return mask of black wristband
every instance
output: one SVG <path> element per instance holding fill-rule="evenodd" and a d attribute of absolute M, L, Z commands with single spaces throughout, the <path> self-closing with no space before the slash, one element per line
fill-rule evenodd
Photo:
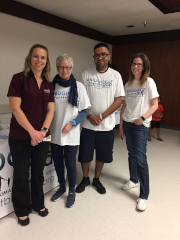
<path fill-rule="evenodd" d="M 87 120 L 88 118 L 89 120 L 90 116 L 93 116 L 91 114 L 87 116 Z"/>
<path fill-rule="evenodd" d="M 145 119 L 142 115 L 141 118 L 144 122 L 145 120 Z"/>

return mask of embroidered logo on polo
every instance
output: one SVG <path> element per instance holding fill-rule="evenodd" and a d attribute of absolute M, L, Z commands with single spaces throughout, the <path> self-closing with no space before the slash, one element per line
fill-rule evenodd
<path fill-rule="evenodd" d="M 64 103 L 68 102 L 70 92 L 67 92 L 63 90 L 61 91 L 55 91 L 54 94 L 55 101 L 59 102 Z"/>
<path fill-rule="evenodd" d="M 93 78 L 88 78 L 87 81 L 87 86 L 92 86 L 96 88 L 108 88 L 112 87 L 112 80 L 101 80 Z"/>
<path fill-rule="evenodd" d="M 50 90 L 48 89 L 44 89 L 44 92 L 50 94 Z"/>
<path fill-rule="evenodd" d="M 126 97 L 143 97 L 145 94 L 145 90 L 147 89 L 143 88 L 140 88 L 142 89 L 130 89 L 126 90 Z"/>

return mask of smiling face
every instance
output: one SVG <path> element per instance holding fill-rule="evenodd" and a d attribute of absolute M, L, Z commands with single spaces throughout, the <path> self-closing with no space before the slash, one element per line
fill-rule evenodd
<path fill-rule="evenodd" d="M 106 71 L 108 68 L 108 63 L 110 60 L 111 55 L 109 54 L 109 50 L 105 47 L 98 47 L 100 48 L 96 48 L 94 52 L 94 60 L 96 67 L 98 71 Z M 97 55 L 97 59 L 96 57 Z"/>
<path fill-rule="evenodd" d="M 143 64 L 143 60 L 140 58 L 134 58 L 134 59 L 131 66 L 131 70 L 135 80 L 139 80 L 141 78 L 142 72 L 144 69 Z"/>
<path fill-rule="evenodd" d="M 46 65 L 47 61 L 47 53 L 45 49 L 40 48 L 36 48 L 32 51 L 31 60 L 31 70 L 34 72 L 42 72 Z"/>
<path fill-rule="evenodd" d="M 61 79 L 64 80 L 69 80 L 70 77 L 72 72 L 72 67 L 70 61 L 66 60 L 62 60 L 60 61 L 59 62 L 57 68 L 58 69 L 58 73 Z"/>

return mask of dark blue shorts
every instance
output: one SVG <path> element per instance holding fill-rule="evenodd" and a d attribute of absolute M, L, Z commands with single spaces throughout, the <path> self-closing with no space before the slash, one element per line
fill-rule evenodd
<path fill-rule="evenodd" d="M 78 161 L 82 163 L 87 163 L 93 161 L 94 149 L 96 150 L 96 159 L 101 162 L 108 163 L 112 162 L 113 160 L 113 154 L 114 134 L 114 130 L 106 131 L 95 131 L 84 128 L 82 128 L 81 136 L 80 140 L 79 153 Z"/>

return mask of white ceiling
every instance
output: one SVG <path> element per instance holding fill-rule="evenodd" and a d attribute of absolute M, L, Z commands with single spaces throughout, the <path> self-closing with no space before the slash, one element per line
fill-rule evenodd
<path fill-rule="evenodd" d="M 164 14 L 153 5 L 147 0 L 19 0 L 17 1 L 35 8 L 60 17 L 82 25 L 107 34 L 114 36 L 135 34 L 142 33 L 165 31 L 171 30 L 175 30 L 180 29 L 180 12 L 168 14 Z M 134 28 L 127 28 L 128 25 L 134 25 Z M 148 22 L 145 28 L 143 22 Z"/>

